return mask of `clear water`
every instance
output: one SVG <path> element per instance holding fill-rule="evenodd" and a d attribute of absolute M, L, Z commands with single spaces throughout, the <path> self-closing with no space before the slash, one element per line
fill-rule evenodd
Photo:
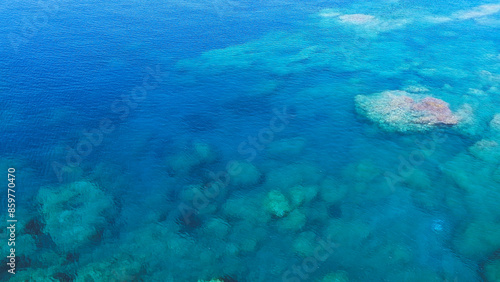
<path fill-rule="evenodd" d="M 8 273 L 9 230 L 2 227 L 2 281 L 217 281 L 434 281 L 500 281 L 500 114 L 500 64 L 500 4 L 492 1 L 336 1 L 148 1 L 18 1 L 8 0 L 0 5 L 0 65 L 1 169 L 16 168 L 16 275 Z M 425 130 L 384 126 L 384 121 L 367 118 L 355 103 L 357 94 L 374 97 L 387 90 L 406 90 L 414 98 L 429 96 L 444 100 L 461 119 L 456 126 L 425 125 Z M 6 226 L 8 194 L 0 194 Z"/>

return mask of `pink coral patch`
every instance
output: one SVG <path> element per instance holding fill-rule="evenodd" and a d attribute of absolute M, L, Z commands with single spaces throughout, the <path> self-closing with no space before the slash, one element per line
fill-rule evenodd
<path fill-rule="evenodd" d="M 355 98 L 356 102 L 357 111 L 361 114 L 385 128 L 389 130 L 402 131 L 420 131 L 429 129 L 435 126 L 450 125 L 455 125 L 459 123 L 461 119 L 457 114 L 452 112 L 448 103 L 440 99 L 428 96 L 413 95 L 405 91 L 394 90 L 392 91 L 386 91 L 379 94 L 367 96 L 359 95 Z"/>
<path fill-rule="evenodd" d="M 432 97 L 426 97 L 419 102 L 412 105 L 412 110 L 416 111 L 423 116 L 418 120 L 429 124 L 440 124 L 453 125 L 458 123 L 458 119 L 452 112 L 449 108 L 449 104 L 442 100 Z"/>

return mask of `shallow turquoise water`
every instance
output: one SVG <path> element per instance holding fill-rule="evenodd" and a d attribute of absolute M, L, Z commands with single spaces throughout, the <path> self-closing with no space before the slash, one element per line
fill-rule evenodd
<path fill-rule="evenodd" d="M 473 2 L 387 1 L 250 2 L 216 1 L 212 3 L 155 1 L 147 6 L 136 1 L 121 1 L 68 3 L 54 0 L 36 4 L 28 1 L 7 1 L 0 9 L 0 16 L 7 24 L 1 28 L 0 90 L 2 126 L 1 166 L 6 174 L 9 167 L 16 168 L 16 275 L 9 274 L 10 265 L 3 264 L 0 279 L 7 281 L 211 281 L 426 281 L 500 281 L 500 144 L 500 57 L 499 48 L 500 4 L 488 1 Z M 8 229 L 2 228 L 2 252 L 9 256 Z M 1 195 L 3 210 L 7 211 L 7 193 Z"/>

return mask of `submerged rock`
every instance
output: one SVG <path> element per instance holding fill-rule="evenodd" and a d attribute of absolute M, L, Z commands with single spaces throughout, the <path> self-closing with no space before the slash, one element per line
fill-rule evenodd
<path fill-rule="evenodd" d="M 267 210 L 274 216 L 278 217 L 282 217 L 289 213 L 292 209 L 288 200 L 280 191 L 276 190 L 273 190 L 268 193 L 264 204 Z"/>
<path fill-rule="evenodd" d="M 78 269 L 77 276 L 74 280 L 75 282 L 98 281 L 137 281 L 142 267 L 141 262 L 133 259 L 129 254 L 120 253 L 108 258 L 96 262 L 92 262 Z"/>
<path fill-rule="evenodd" d="M 268 145 L 267 151 L 271 157 L 276 158 L 284 159 L 288 159 L 293 158 L 299 156 L 303 152 L 306 145 L 306 139 L 302 137 L 293 137 L 295 138 L 284 139 L 273 142 Z"/>
<path fill-rule="evenodd" d="M 101 232 L 106 226 L 114 214 L 113 201 L 110 196 L 106 195 L 96 184 L 86 181 L 79 181 L 57 187 L 47 187 L 41 188 L 38 194 L 37 199 L 41 206 L 41 212 L 45 222 L 44 232 L 50 235 L 56 245 L 63 251 L 74 251 L 80 247 L 85 245 L 98 238 Z"/>
<path fill-rule="evenodd" d="M 493 254 L 496 250 L 500 248 L 500 225 L 489 220 L 482 219 L 480 220 L 474 221 L 468 224 L 463 232 L 457 235 L 454 241 L 454 247 L 459 253 L 470 258 L 483 259 Z"/>
<path fill-rule="evenodd" d="M 187 150 L 178 153 L 174 155 L 167 158 L 167 165 L 174 175 L 183 175 L 187 174 L 193 170 L 194 168 L 204 164 L 208 164 L 213 162 L 217 160 L 217 155 L 211 146 L 205 143 L 200 142 L 196 142 Z"/>
<path fill-rule="evenodd" d="M 490 122 L 490 126 L 492 130 L 496 131 L 500 131 L 500 113 L 496 114 L 495 114 L 493 118 Z"/>
<path fill-rule="evenodd" d="M 397 91 L 387 91 L 371 96 L 358 95 L 355 99 L 357 112 L 378 124 L 386 130 L 403 132 L 408 131 L 424 131 L 437 126 L 450 126 L 457 125 L 461 120 L 460 116 L 452 112 L 449 107 L 449 104 L 442 100 L 429 96 L 422 97 L 403 91 L 395 90 Z"/>
<path fill-rule="evenodd" d="M 498 259 L 488 263 L 484 268 L 485 274 L 487 281 L 492 281 L 490 282 L 496 281 L 500 281 L 500 259 Z"/>
<path fill-rule="evenodd" d="M 475 143 L 474 145 L 469 148 L 469 152 L 475 157 L 484 161 L 491 163 L 498 163 L 500 160 L 500 146 L 496 141 L 483 139 Z"/>
<path fill-rule="evenodd" d="M 347 272 L 340 270 L 341 271 L 336 271 L 328 274 L 320 281 L 322 282 L 347 282 L 349 281 L 348 274 Z"/>
<path fill-rule="evenodd" d="M 231 164 L 231 168 L 227 171 L 230 177 L 230 183 L 238 187 L 244 187 L 248 188 L 253 186 L 257 184 L 262 176 L 258 169 L 251 163 L 247 162 L 240 161 L 236 161 Z"/>

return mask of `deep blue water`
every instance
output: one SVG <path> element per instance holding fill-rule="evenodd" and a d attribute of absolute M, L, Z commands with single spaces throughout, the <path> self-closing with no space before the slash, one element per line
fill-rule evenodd
<path fill-rule="evenodd" d="M 16 275 L 8 272 L 11 266 L 2 263 L 1 281 L 500 281 L 500 62 L 500 4 L 493 1 L 343 1 L 148 1 L 8 1 L 0 4 L 0 134 L 0 166 L 6 175 L 9 167 L 16 169 Z M 5 263 L 9 254 L 8 229 L 2 228 L 0 242 Z M 415 110 L 429 97 L 440 99 L 424 105 L 430 112 Z M 0 196 L 7 224 L 7 191 Z"/>

